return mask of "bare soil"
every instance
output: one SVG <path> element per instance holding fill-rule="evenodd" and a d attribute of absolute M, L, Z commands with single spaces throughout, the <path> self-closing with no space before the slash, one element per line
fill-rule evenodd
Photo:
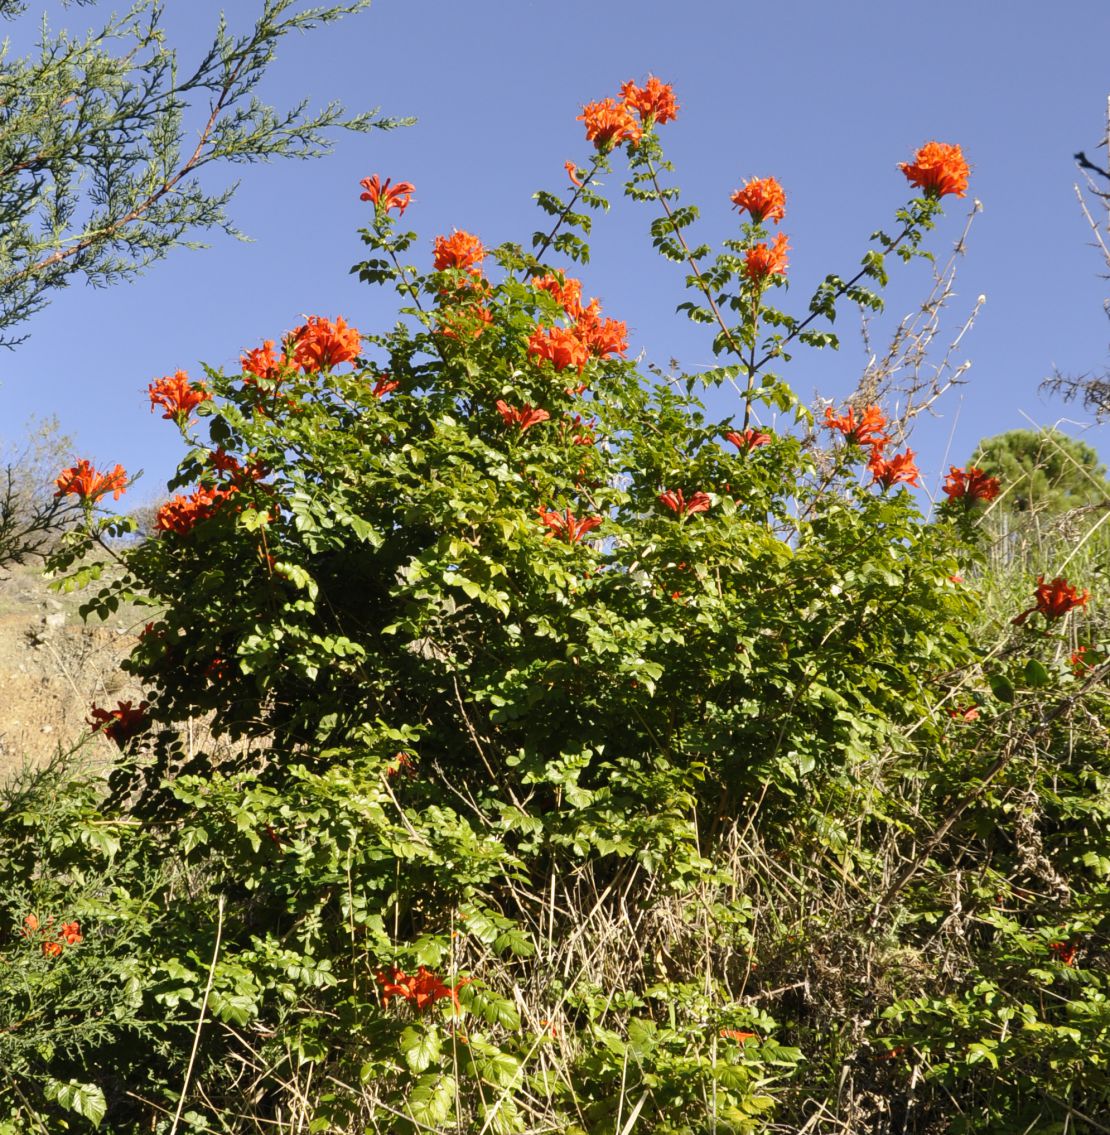
<path fill-rule="evenodd" d="M 95 615 L 85 624 L 78 611 L 91 592 L 78 591 L 66 594 L 51 590 L 39 566 L 0 568 L 0 778 L 26 761 L 43 762 L 60 749 L 69 750 L 89 735 L 87 720 L 92 704 L 112 708 L 121 700 L 141 701 L 142 691 L 120 668 L 121 661 L 127 656 L 150 613 L 137 609 L 123 609 L 103 623 Z M 89 744 L 109 753 L 112 742 L 94 737 Z"/>

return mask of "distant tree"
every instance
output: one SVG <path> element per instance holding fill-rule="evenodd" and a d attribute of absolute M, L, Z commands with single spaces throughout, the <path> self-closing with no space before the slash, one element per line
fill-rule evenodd
<path fill-rule="evenodd" d="M 138 0 L 125 15 L 82 37 L 43 30 L 37 56 L 11 59 L 0 53 L 0 345 L 13 346 L 26 336 L 12 333 L 49 302 L 50 293 L 78 276 L 97 286 L 130 279 L 177 246 L 197 247 L 194 235 L 214 228 L 239 236 L 225 210 L 236 186 L 209 191 L 198 174 L 216 162 L 245 163 L 280 157 L 311 158 L 329 152 L 333 127 L 361 131 L 400 124 L 369 111 L 348 117 L 337 102 L 311 113 L 303 101 L 284 111 L 270 107 L 252 95 L 285 35 L 329 23 L 367 7 L 370 0 L 356 0 L 293 11 L 295 0 L 264 0 L 252 31 L 234 36 L 221 16 L 210 47 L 193 70 L 181 78 L 176 51 L 165 42 L 159 0 Z M 11 18 L 25 9 L 24 0 L 0 0 L 0 18 Z"/>
<path fill-rule="evenodd" d="M 1039 431 L 1018 429 L 981 440 L 968 463 L 1000 480 L 1004 493 L 1000 500 L 1000 506 L 1014 513 L 1043 512 L 1057 513 L 1110 500 L 1110 482 L 1095 450 L 1085 443 L 1052 429 Z"/>

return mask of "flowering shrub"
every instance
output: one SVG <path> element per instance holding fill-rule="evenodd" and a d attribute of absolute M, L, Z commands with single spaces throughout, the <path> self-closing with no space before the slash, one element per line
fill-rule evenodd
<path fill-rule="evenodd" d="M 125 572 L 88 604 L 95 612 L 138 592 L 159 611 L 126 664 L 146 699 L 91 718 L 124 749 L 110 774 L 106 815 L 135 821 L 181 873 L 148 911 L 140 1002 L 166 1029 L 132 1092 L 112 1102 L 114 1131 L 149 1129 L 153 1109 L 193 1108 L 194 1126 L 285 1124 L 294 1101 L 306 1129 L 621 1132 L 802 1130 L 853 1066 L 888 1095 L 855 1097 L 878 1131 L 894 1109 L 935 1128 L 954 1094 L 972 1097 L 980 1130 L 1027 1115 L 1050 1076 L 1025 1038 L 986 1045 L 996 1021 L 982 991 L 997 938 L 1007 962 L 1005 1003 L 1057 1037 L 1098 1000 L 1085 963 L 1103 947 L 1094 889 L 1037 897 L 1053 863 L 1110 862 L 1110 815 L 1056 800 L 1046 839 L 999 830 L 1022 796 L 1022 743 L 1059 744 L 1081 676 L 1042 661 L 1029 627 L 992 653 L 975 640 L 976 590 L 955 581 L 977 564 L 973 513 L 962 506 L 927 524 L 909 487 L 921 481 L 912 450 L 888 452 L 901 427 L 873 403 L 826 410 L 822 433 L 777 368 L 798 348 L 835 346 L 829 325 L 843 301 L 879 309 L 887 254 L 913 259 L 945 196 L 962 190 L 959 149 L 922 150 L 904 173 L 924 194 L 899 210 L 896 236 L 877 235 L 855 278 L 826 277 L 799 316 L 771 306 L 787 267 L 783 188 L 767 177 L 737 190 L 738 230 L 717 255 L 686 238 L 698 215 L 669 184 L 658 131 L 679 113 L 673 92 L 654 77 L 583 108 L 589 160 L 566 164 L 571 188 L 537 195 L 550 221 L 528 251 L 459 230 L 428 242 L 398 228 L 414 187 L 368 177 L 363 282 L 395 288 L 399 317 L 380 333 L 319 316 L 243 355 L 240 373 L 206 372 L 206 398 L 171 416 L 188 448 L 151 538 L 124 552 Z M 598 182 L 617 153 L 628 158 L 627 196 L 655 210 L 651 239 L 689 281 L 688 317 L 711 327 L 719 364 L 701 379 L 737 389 L 736 413 L 713 420 L 692 377 L 654 382 L 629 359 L 626 323 L 603 313 L 570 269 L 588 261 L 589 214 L 607 206 Z M 1063 579 L 1039 580 L 1036 607 L 1048 627 L 1089 600 Z M 1079 992 L 1033 1005 L 1030 974 L 1065 971 Z M 1103 756 L 1073 743 L 1060 782 L 1095 778 Z M 1067 1048 L 1067 1080 L 1084 1104 L 1102 1090 L 1075 1060 Z M 62 572 L 96 543 L 91 474 L 89 531 L 54 560 Z M 974 911 L 959 963 L 943 927 Z M 988 497 L 971 469 L 949 498 Z M 81 910 L 82 947 L 100 941 L 95 920 Z M 115 1039 L 118 1062 L 134 1071 L 134 1052 Z M 1049 944 L 1084 941 L 1069 961 Z M 180 1053 L 197 1052 L 185 1090 Z M 994 1057 L 999 1093 L 983 1079 Z"/>

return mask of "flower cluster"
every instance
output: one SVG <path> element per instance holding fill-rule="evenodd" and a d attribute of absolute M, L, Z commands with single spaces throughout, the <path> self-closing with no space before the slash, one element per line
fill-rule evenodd
<path fill-rule="evenodd" d="M 888 489 L 897 484 L 919 485 L 920 472 L 914 460 L 914 451 L 910 450 L 887 457 L 883 456 L 891 438 L 884 432 L 888 421 L 877 405 L 866 406 L 857 421 L 854 408 L 849 408 L 846 415 L 837 416 L 830 406 L 825 413 L 825 427 L 841 432 L 849 444 L 870 449 L 868 466 L 873 478 L 872 482 Z"/>
<path fill-rule="evenodd" d="M 293 363 L 307 374 L 334 367 L 340 364 L 357 358 L 361 349 L 361 336 L 356 328 L 348 326 L 343 317 L 338 317 L 334 323 L 320 316 L 310 316 L 305 324 L 293 331 L 288 338 L 287 344 Z"/>
<path fill-rule="evenodd" d="M 108 710 L 95 706 L 91 707 L 87 723 L 95 730 L 99 730 L 121 748 L 146 728 L 148 703 L 144 700 L 136 707 L 129 701 L 119 701 L 116 709 Z"/>
<path fill-rule="evenodd" d="M 675 99 L 673 88 L 650 73 L 644 87 L 637 86 L 634 81 L 630 80 L 622 84 L 620 91 L 624 104 L 638 113 L 641 121 L 645 127 L 649 127 L 654 123 L 663 124 L 676 119 L 679 107 Z"/>
<path fill-rule="evenodd" d="M 790 247 L 786 234 L 779 232 L 772 245 L 761 242 L 756 243 L 745 251 L 744 272 L 748 279 L 761 287 L 772 275 L 785 275 L 788 264 L 787 253 Z"/>
<path fill-rule="evenodd" d="M 58 497 L 69 494 L 78 496 L 85 504 L 94 503 L 111 491 L 117 501 L 127 488 L 127 473 L 119 463 L 111 471 L 99 472 L 85 459 L 80 459 L 75 465 L 63 470 L 55 480 L 57 490 L 53 496 Z"/>
<path fill-rule="evenodd" d="M 267 339 L 261 348 L 255 348 L 241 355 L 240 362 L 244 375 L 249 374 L 253 378 L 244 380 L 249 382 L 256 378 L 270 381 L 279 382 L 284 375 L 286 360 L 284 356 L 276 354 L 274 350 L 275 345 L 274 340 Z"/>
<path fill-rule="evenodd" d="M 532 407 L 529 403 L 519 408 L 512 407 L 499 398 L 496 403 L 496 407 L 507 425 L 516 425 L 521 433 L 533 426 L 549 419 L 550 415 L 548 411 Z"/>
<path fill-rule="evenodd" d="M 785 194 L 782 186 L 774 177 L 750 179 L 738 190 L 733 193 L 730 199 L 737 208 L 747 211 L 756 225 L 768 220 L 778 223 L 785 217 Z"/>
<path fill-rule="evenodd" d="M 971 465 L 965 470 L 950 465 L 950 470 L 943 486 L 943 491 L 951 501 L 961 500 L 968 505 L 978 501 L 989 502 L 997 496 L 1000 490 L 999 480 L 987 475 L 979 468 Z"/>
<path fill-rule="evenodd" d="M 537 361 L 549 361 L 558 372 L 573 367 L 581 373 L 591 357 L 606 358 L 612 355 L 623 355 L 628 349 L 626 322 L 602 317 L 599 301 L 595 297 L 584 307 L 581 302 L 581 284 L 578 280 L 547 275 L 533 280 L 534 287 L 552 295 L 559 302 L 568 318 L 574 321 L 571 328 L 537 326 L 528 340 L 528 355 Z"/>
<path fill-rule="evenodd" d="M 373 202 L 376 212 L 384 214 L 395 208 L 401 216 L 410 203 L 415 188 L 411 183 L 403 181 L 391 186 L 391 179 L 387 178 L 384 183 L 380 183 L 379 175 L 375 174 L 361 180 L 360 185 L 364 191 L 360 195 L 360 200 Z"/>
<path fill-rule="evenodd" d="M 164 377 L 153 382 L 148 387 L 152 413 L 158 405 L 164 408 L 163 418 L 176 421 L 182 427 L 187 426 L 189 416 L 196 407 L 206 401 L 211 400 L 212 396 L 204 383 L 191 384 L 185 370 L 177 370 L 173 376 Z"/>
<path fill-rule="evenodd" d="M 379 971 L 375 978 L 382 987 L 382 1001 L 386 1008 L 393 997 L 400 997 L 412 1005 L 418 1012 L 422 1012 L 441 1000 L 450 1000 L 457 1012 L 459 1008 L 458 991 L 471 980 L 463 977 L 453 986 L 446 985 L 436 974 L 421 965 L 415 975 L 407 975 L 395 966 L 386 971 Z"/>
<path fill-rule="evenodd" d="M 630 79 L 620 87 L 620 100 L 609 98 L 585 104 L 577 120 L 585 124 L 587 141 L 593 142 L 598 152 L 604 154 L 625 141 L 635 144 L 639 142 L 645 129 L 674 120 L 677 116 L 678 107 L 672 87 L 650 74 L 643 88 Z M 575 184 L 580 184 L 569 165 L 568 173 Z"/>
<path fill-rule="evenodd" d="M 1085 590 L 1081 593 L 1063 577 L 1057 577 L 1046 583 L 1043 575 L 1039 575 L 1034 592 L 1035 604 L 1021 613 L 1012 620 L 1013 625 L 1023 625 L 1030 614 L 1037 612 L 1050 622 L 1060 619 L 1070 611 L 1087 604 L 1089 597 L 1089 591 Z"/>
<path fill-rule="evenodd" d="M 703 491 L 694 492 L 687 501 L 682 490 L 664 490 L 658 497 L 660 502 L 680 516 L 685 516 L 701 512 L 708 511 L 711 506 L 711 498 Z"/>
<path fill-rule="evenodd" d="M 179 495 L 172 498 L 161 506 L 156 516 L 154 527 L 159 532 L 173 532 L 179 535 L 184 535 L 191 531 L 196 524 L 211 517 L 223 501 L 233 494 L 234 489 L 227 490 L 206 486 L 198 486 L 190 496 Z"/>
<path fill-rule="evenodd" d="M 724 439 L 737 447 L 740 452 L 745 453 L 770 443 L 772 439 L 770 434 L 754 428 L 747 428 L 743 432 L 729 431 L 723 435 Z"/>
<path fill-rule="evenodd" d="M 575 517 L 568 508 L 561 513 L 540 506 L 538 512 L 542 524 L 555 534 L 565 539 L 571 544 L 577 543 L 583 535 L 601 525 L 603 519 L 597 516 L 587 517 L 580 520 Z"/>
<path fill-rule="evenodd" d="M 54 920 L 51 916 L 43 925 L 35 914 L 30 914 L 24 918 L 22 936 L 29 940 L 37 936 L 41 941 L 41 950 L 45 957 L 57 957 L 62 954 L 65 946 L 75 946 L 84 940 L 78 921 L 62 922 L 56 932 L 53 928 Z"/>
<path fill-rule="evenodd" d="M 475 274 L 480 274 L 485 251 L 479 238 L 464 231 L 454 230 L 450 237 L 440 236 L 435 237 L 433 252 L 433 265 L 436 271 L 465 270 Z"/>
<path fill-rule="evenodd" d="M 922 189 L 926 195 L 937 199 L 950 193 L 961 198 L 965 196 L 969 178 L 969 167 L 958 144 L 947 144 L 930 141 L 916 152 L 913 163 L 899 163 L 899 167 L 910 183 Z"/>

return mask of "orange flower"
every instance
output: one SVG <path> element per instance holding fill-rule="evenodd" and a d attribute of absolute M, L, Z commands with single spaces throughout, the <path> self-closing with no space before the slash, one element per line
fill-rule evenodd
<path fill-rule="evenodd" d="M 873 476 L 873 483 L 881 484 L 885 490 L 898 483 L 919 486 L 920 472 L 914 461 L 914 451 L 908 449 L 905 453 L 893 455 L 889 460 L 881 457 L 881 447 L 873 450 L 868 466 Z"/>
<path fill-rule="evenodd" d="M 328 369 L 356 358 L 361 350 L 361 338 L 357 329 L 347 325 L 343 317 L 339 316 L 334 324 L 325 318 L 311 315 L 308 321 L 289 335 L 293 363 L 307 373 Z"/>
<path fill-rule="evenodd" d="M 158 404 L 165 408 L 164 419 L 173 419 L 184 425 L 192 411 L 200 404 L 212 398 L 204 383 L 199 383 L 195 386 L 189 382 L 187 374 L 184 370 L 179 370 L 171 377 L 164 377 L 149 384 L 148 389 L 152 412 Z"/>
<path fill-rule="evenodd" d="M 772 440 L 772 436 L 765 432 L 752 428 L 747 428 L 742 433 L 735 431 L 730 431 L 724 434 L 724 439 L 734 445 L 742 452 L 748 452 L 753 449 L 769 444 Z"/>
<path fill-rule="evenodd" d="M 29 914 L 23 921 L 24 930 L 21 932 L 24 937 L 31 937 L 40 927 L 40 923 L 38 919 L 34 914 Z"/>
<path fill-rule="evenodd" d="M 773 247 L 761 242 L 748 249 L 745 258 L 744 270 L 747 278 L 761 285 L 772 275 L 785 275 L 788 263 L 786 254 L 789 250 L 788 238 L 781 232 L 776 235 Z"/>
<path fill-rule="evenodd" d="M 478 338 L 493 321 L 493 313 L 479 301 L 466 304 L 461 304 L 446 311 L 439 311 L 436 315 L 438 323 L 437 332 L 447 338 L 457 340 L 461 337 Z"/>
<path fill-rule="evenodd" d="M 389 393 L 397 389 L 400 385 L 399 381 L 390 379 L 389 375 L 383 374 L 374 383 L 371 388 L 371 393 L 375 398 L 380 399 Z"/>
<path fill-rule="evenodd" d="M 781 221 L 785 215 L 785 193 L 780 183 L 774 177 L 750 179 L 731 196 L 731 200 L 739 209 L 748 211 L 757 225 L 765 220 Z"/>
<path fill-rule="evenodd" d="M 1078 953 L 1078 945 L 1060 941 L 1049 943 L 1049 950 L 1054 956 L 1066 966 L 1073 966 Z"/>
<path fill-rule="evenodd" d="M 567 508 L 563 513 L 548 510 L 540 506 L 538 512 L 542 523 L 552 532 L 563 537 L 571 544 L 577 543 L 584 534 L 600 526 L 602 522 L 602 517 L 588 517 L 578 521 Z"/>
<path fill-rule="evenodd" d="M 578 176 L 577 168 L 574 162 L 569 160 L 564 163 L 564 167 L 572 184 L 577 188 L 581 187 L 583 183 Z"/>
<path fill-rule="evenodd" d="M 382 1003 L 387 1007 L 392 998 L 401 997 L 415 1007 L 418 1012 L 422 1012 L 440 1000 L 447 999 L 453 1002 L 455 1010 L 459 1010 L 458 991 L 471 980 L 463 977 L 454 987 L 446 985 L 440 978 L 425 967 L 420 965 L 415 975 L 407 975 L 396 967 L 377 973 L 376 979 L 382 987 Z"/>
<path fill-rule="evenodd" d="M 379 175 L 374 175 L 359 181 L 364 191 L 360 196 L 360 200 L 373 202 L 377 212 L 387 213 L 395 207 L 401 216 L 410 203 L 415 189 L 411 183 L 401 182 L 391 186 L 391 180 L 387 178 L 384 184 L 380 183 Z"/>
<path fill-rule="evenodd" d="M 599 152 L 604 153 L 626 140 L 638 143 L 643 132 L 627 106 L 611 98 L 606 99 L 584 105 L 582 114 L 576 119 L 585 123 L 587 141 L 592 141 Z"/>
<path fill-rule="evenodd" d="M 647 82 L 643 88 L 638 87 L 631 79 L 621 86 L 621 96 L 625 103 L 637 111 L 644 126 L 649 127 L 654 123 L 663 124 L 676 118 L 678 108 L 672 87 L 664 83 L 653 75 L 649 75 Z"/>
<path fill-rule="evenodd" d="M 951 500 L 962 499 L 967 503 L 993 500 L 1000 491 L 999 480 L 988 476 L 979 468 L 972 466 L 965 471 L 955 466 L 950 466 L 950 471 L 943 486 L 943 490 Z"/>
<path fill-rule="evenodd" d="M 242 355 L 240 359 L 242 370 L 258 378 L 277 381 L 281 376 L 281 369 L 285 358 L 274 354 L 274 340 L 265 340 L 262 348 L 255 348 Z"/>
<path fill-rule="evenodd" d="M 861 446 L 871 446 L 874 450 L 881 451 L 889 441 L 889 437 L 882 432 L 887 424 L 887 420 L 877 405 L 871 405 L 865 408 L 858 422 L 855 418 L 854 409 L 850 407 L 846 416 L 837 417 L 830 406 L 825 412 L 825 424 L 827 428 L 839 430 L 844 436 L 847 442 Z"/>
<path fill-rule="evenodd" d="M 596 299 L 592 299 L 589 305 L 580 312 L 576 324 L 577 335 L 591 353 L 603 359 L 611 354 L 624 354 L 628 348 L 626 323 L 608 318 L 602 320 L 600 316 L 600 305 Z"/>
<path fill-rule="evenodd" d="M 71 945 L 75 945 L 83 941 L 83 937 L 80 932 L 79 925 L 77 921 L 66 923 L 62 923 L 59 932 L 59 936 L 65 940 L 66 944 Z"/>
<path fill-rule="evenodd" d="M 707 511 L 711 506 L 711 499 L 705 492 L 699 491 L 695 492 L 687 502 L 681 490 L 667 490 L 658 495 L 660 502 L 680 516 Z"/>
<path fill-rule="evenodd" d="M 980 712 L 979 708 L 975 704 L 964 707 L 956 707 L 949 709 L 949 716 L 954 719 L 961 720 L 966 723 L 970 723 L 978 719 Z"/>
<path fill-rule="evenodd" d="M 723 1039 L 731 1039 L 740 1044 L 744 1044 L 748 1040 L 759 1040 L 758 1035 L 753 1032 L 727 1028 L 721 1028 L 718 1035 Z"/>
<path fill-rule="evenodd" d="M 142 732 L 146 726 L 148 703 L 144 700 L 135 708 L 130 700 L 118 702 L 117 709 L 107 710 L 94 706 L 90 708 L 91 717 L 86 720 L 93 729 L 101 731 L 122 749 L 131 738 Z"/>
<path fill-rule="evenodd" d="M 230 497 L 235 490 L 224 490 L 200 485 L 190 496 L 178 495 L 162 505 L 156 516 L 154 527 L 156 531 L 172 531 L 180 535 L 185 535 L 198 523 L 211 517 L 221 502 Z"/>
<path fill-rule="evenodd" d="M 533 278 L 532 283 L 536 289 L 549 293 L 563 308 L 569 318 L 576 320 L 582 315 L 581 290 L 581 282 L 575 278 L 557 276 L 549 273 L 541 277 Z"/>
<path fill-rule="evenodd" d="M 125 491 L 127 483 L 127 475 L 121 464 L 117 464 L 112 471 L 100 473 L 85 459 L 80 459 L 77 464 L 62 471 L 55 480 L 57 490 L 53 496 L 58 497 L 69 494 L 79 496 L 84 503 L 94 503 L 109 492 L 113 493 L 114 499 L 118 500 Z"/>
<path fill-rule="evenodd" d="M 1106 661 L 1106 657 L 1092 645 L 1080 645 L 1069 657 L 1069 663 L 1074 676 L 1081 677 L 1088 673 L 1096 667 Z"/>
<path fill-rule="evenodd" d="M 60 942 L 54 941 L 50 941 L 42 943 L 42 951 L 45 957 L 56 957 L 61 955 L 63 951 L 63 946 Z"/>
<path fill-rule="evenodd" d="M 914 163 L 899 163 L 899 167 L 911 184 L 919 187 L 929 196 L 938 198 L 951 193 L 961 198 L 965 196 L 969 178 L 969 168 L 959 145 L 930 141 L 923 146 L 914 154 Z"/>
<path fill-rule="evenodd" d="M 476 274 L 480 273 L 480 263 L 486 254 L 479 238 L 463 231 L 454 230 L 450 237 L 441 236 L 435 237 L 433 267 L 438 271 L 453 269 L 464 269 Z"/>
<path fill-rule="evenodd" d="M 393 778 L 402 774 L 406 776 L 415 776 L 415 763 L 413 757 L 409 754 L 405 752 L 399 752 L 394 755 L 392 763 L 388 765 L 386 770 L 389 778 Z"/>
<path fill-rule="evenodd" d="M 1034 606 L 1021 613 L 1012 620 L 1013 625 L 1023 625 L 1029 615 L 1035 611 L 1040 613 L 1049 621 L 1054 621 L 1064 616 L 1072 609 L 1086 605 L 1089 598 L 1089 591 L 1085 589 L 1081 594 L 1062 577 L 1056 577 L 1049 583 L 1045 583 L 1043 575 L 1039 575 L 1034 594 L 1036 602 Z"/>
<path fill-rule="evenodd" d="M 537 361 L 548 360 L 559 372 L 573 366 L 581 373 L 589 359 L 589 349 L 573 330 L 562 328 L 552 328 L 536 327 L 528 342 L 528 354 Z"/>
<path fill-rule="evenodd" d="M 512 407 L 499 398 L 496 403 L 496 407 L 507 425 L 517 425 L 521 433 L 534 425 L 549 419 L 550 415 L 546 410 L 533 408 L 529 403 L 518 409 Z"/>
<path fill-rule="evenodd" d="M 581 415 L 576 414 L 573 420 L 568 423 L 564 423 L 564 434 L 569 431 L 571 435 L 571 444 L 578 446 L 591 446 L 595 444 L 596 440 L 591 427 L 596 423 L 592 420 L 588 423 L 584 422 Z"/>

